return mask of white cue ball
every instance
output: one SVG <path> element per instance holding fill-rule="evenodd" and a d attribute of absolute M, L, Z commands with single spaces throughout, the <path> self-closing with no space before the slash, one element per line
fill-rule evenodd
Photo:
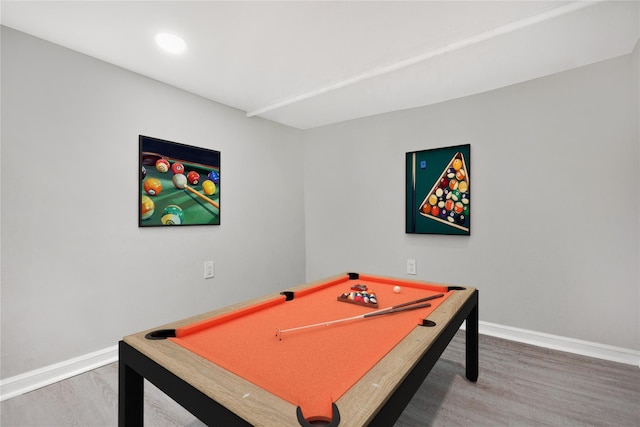
<path fill-rule="evenodd" d="M 187 179 L 184 174 L 175 174 L 172 179 L 172 181 L 175 187 L 179 189 L 183 189 L 185 188 L 187 183 Z"/>
<path fill-rule="evenodd" d="M 401 289 L 401 287 L 399 286 L 395 286 L 393 290 L 395 294 L 396 293 L 400 293 Z"/>

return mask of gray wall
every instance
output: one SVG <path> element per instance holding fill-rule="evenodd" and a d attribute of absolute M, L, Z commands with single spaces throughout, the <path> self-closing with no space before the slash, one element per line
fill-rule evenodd
<path fill-rule="evenodd" d="M 2 379 L 114 345 L 123 335 L 303 282 L 305 278 L 301 132 L 261 119 L 247 119 L 243 112 L 223 106 L 94 59 L 3 27 L 2 32 L 2 139 L 1 153 L 2 235 Z M 222 224 L 218 227 L 138 229 L 138 137 L 139 133 L 222 151 Z M 216 278 L 203 280 L 204 260 L 216 261 Z"/>
<path fill-rule="evenodd" d="M 633 75 L 635 54 L 494 91 L 440 104 L 346 122 L 305 132 L 305 190 L 307 279 L 315 279 L 336 271 L 350 270 L 475 286 L 480 288 L 482 321 L 636 350 L 640 348 L 639 291 L 639 163 L 637 73 Z M 404 234 L 404 152 L 471 143 L 472 232 L 469 238 Z M 417 259 L 417 276 L 406 276 L 406 259 Z"/>
<path fill-rule="evenodd" d="M 638 111 L 637 50 L 635 54 L 492 92 L 432 106 L 363 119 L 303 132 L 255 118 L 247 119 L 243 113 L 12 30 L 2 28 L 1 250 L 2 379 L 114 345 L 123 335 L 348 269 L 404 277 L 406 258 L 418 259 L 418 279 L 473 285 L 481 288 L 481 321 L 640 350 L 639 288 Z M 137 228 L 137 139 L 138 133 L 221 150 L 224 188 L 222 226 L 163 229 Z M 404 152 L 463 143 L 472 143 L 473 229 L 471 237 L 416 236 L 404 234 Z M 216 261 L 216 279 L 202 280 L 203 260 Z"/>

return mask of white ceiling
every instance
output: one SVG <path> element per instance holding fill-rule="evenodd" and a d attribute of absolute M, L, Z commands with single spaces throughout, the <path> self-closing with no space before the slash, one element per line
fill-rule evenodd
<path fill-rule="evenodd" d="M 490 90 L 630 53 L 640 37 L 640 3 L 636 1 L 406 1 L 281 1 L 2 1 L 0 23 L 246 112 L 248 116 L 259 116 L 303 130 L 341 121 L 440 102 Z M 175 32 L 188 43 L 187 52 L 179 56 L 164 53 L 155 46 L 154 35 L 162 31 Z"/>

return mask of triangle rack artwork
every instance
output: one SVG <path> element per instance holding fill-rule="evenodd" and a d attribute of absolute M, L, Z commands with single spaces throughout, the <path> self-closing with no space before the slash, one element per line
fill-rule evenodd
<path fill-rule="evenodd" d="M 464 156 L 461 152 L 456 152 L 431 189 L 419 207 L 419 213 L 423 216 L 428 218 L 465 231 L 469 231 L 469 214 L 470 210 L 469 183 L 469 175 Z"/>

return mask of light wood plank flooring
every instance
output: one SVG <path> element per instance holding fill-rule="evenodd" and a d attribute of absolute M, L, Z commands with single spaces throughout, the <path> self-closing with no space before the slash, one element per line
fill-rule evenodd
<path fill-rule="evenodd" d="M 480 337 L 480 377 L 475 385 L 464 378 L 464 332 L 459 332 L 396 423 L 396 427 L 435 426 L 640 426 L 640 368 L 549 350 L 486 336 Z M 118 369 L 115 363 L 6 401 L 0 405 L 0 425 L 4 427 L 68 427 L 117 426 L 117 393 Z M 145 383 L 145 425 L 158 427 L 173 426 L 202 427 L 203 424 L 149 383 Z"/>

